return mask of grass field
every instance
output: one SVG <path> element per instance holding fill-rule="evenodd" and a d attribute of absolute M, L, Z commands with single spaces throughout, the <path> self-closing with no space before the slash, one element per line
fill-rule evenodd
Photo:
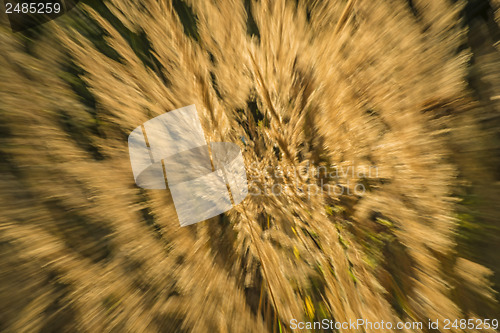
<path fill-rule="evenodd" d="M 500 2 L 483 0 L 354 0 L 317 1 L 313 0 L 141 0 L 86 0 L 62 17 L 24 32 L 12 33 L 4 12 L 0 16 L 0 332 L 290 332 L 290 321 L 356 320 L 400 322 L 499 317 L 500 256 Z M 243 152 L 251 193 L 242 204 L 222 215 L 181 229 L 169 191 L 139 189 L 134 183 L 126 138 L 132 130 L 157 115 L 195 103 L 208 141 L 236 142 Z M 468 332 L 457 327 L 445 332 Z"/>

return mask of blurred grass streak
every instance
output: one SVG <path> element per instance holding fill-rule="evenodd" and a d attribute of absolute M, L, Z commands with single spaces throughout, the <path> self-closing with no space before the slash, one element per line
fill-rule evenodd
<path fill-rule="evenodd" d="M 22 33 L 12 35 L 2 12 L 0 31 L 0 212 L 0 332 L 287 332 L 290 319 L 311 320 L 421 321 L 476 317 L 493 318 L 498 315 L 500 282 L 500 28 L 500 1 L 494 0 L 329 1 L 301 0 L 154 1 L 88 0 L 58 20 Z M 232 212 L 180 229 L 169 191 L 145 191 L 134 186 L 128 154 L 127 139 L 129 132 L 152 117 L 189 104 L 196 104 L 208 141 L 238 142 L 255 185 L 285 184 L 293 191 L 277 196 L 250 196 Z M 344 173 L 335 181 L 307 173 L 265 178 L 259 169 L 303 170 L 310 166 L 320 169 L 377 168 L 377 174 L 359 178 L 356 174 Z M 334 187 L 336 182 L 351 189 L 359 183 L 368 189 L 362 195 L 321 193 L 309 197 L 298 189 L 311 184 Z"/>

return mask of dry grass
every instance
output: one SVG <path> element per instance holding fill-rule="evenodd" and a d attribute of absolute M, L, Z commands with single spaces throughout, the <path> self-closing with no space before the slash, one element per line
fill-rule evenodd
<path fill-rule="evenodd" d="M 464 21 L 461 13 L 466 3 L 444 0 L 414 0 L 412 8 L 406 1 L 193 1 L 109 1 L 104 5 L 89 0 L 64 17 L 28 34 L 13 34 L 3 25 L 0 32 L 0 115 L 1 119 L 0 246 L 0 330 L 11 332 L 58 331 L 115 332 L 257 332 L 286 330 L 290 320 L 351 319 L 362 318 L 372 321 L 423 321 L 448 318 L 489 317 L 499 313 L 493 283 L 498 287 L 499 172 L 500 57 L 491 28 L 495 21 Z M 244 203 L 226 215 L 180 229 L 169 191 L 146 191 L 135 187 L 128 158 L 127 134 L 145 121 L 163 113 L 190 104 L 196 104 L 208 141 L 230 141 L 241 145 L 253 189 L 286 183 L 291 190 L 278 196 L 249 196 Z M 338 181 L 353 193 L 357 184 L 365 185 L 366 193 L 305 195 L 297 188 L 317 183 L 330 189 Z M 379 170 L 369 177 L 347 174 L 335 179 L 315 176 L 311 169 Z M 302 171 L 283 178 L 265 177 L 264 168 Z"/>

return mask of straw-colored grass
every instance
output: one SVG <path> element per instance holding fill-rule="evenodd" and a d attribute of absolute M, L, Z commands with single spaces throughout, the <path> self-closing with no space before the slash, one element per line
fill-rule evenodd
<path fill-rule="evenodd" d="M 28 33 L 12 34 L 4 24 L 0 32 L 0 145 L 1 161 L 0 202 L 0 330 L 10 332 L 258 332 L 287 330 L 291 319 L 316 320 L 421 321 L 493 316 L 498 308 L 493 287 L 498 285 L 499 198 L 500 192 L 498 167 L 500 94 L 500 58 L 494 21 L 463 20 L 464 1 L 438 0 L 391 1 L 235 0 L 111 1 L 82 1 L 73 12 Z M 208 141 L 237 142 L 243 151 L 252 194 L 280 184 L 288 189 L 279 195 L 251 195 L 228 214 L 180 229 L 169 191 L 142 190 L 133 183 L 126 137 L 136 127 L 161 113 L 195 103 Z M 273 177 L 274 170 L 295 171 L 282 177 Z M 300 190 L 321 188 L 318 194 Z M 324 176 L 324 170 L 339 177 Z"/>

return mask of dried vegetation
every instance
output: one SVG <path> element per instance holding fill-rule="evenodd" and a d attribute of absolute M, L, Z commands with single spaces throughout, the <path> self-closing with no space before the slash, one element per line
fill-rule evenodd
<path fill-rule="evenodd" d="M 11 34 L 2 16 L 0 71 L 0 210 L 0 330 L 10 332 L 183 332 L 258 332 L 287 330 L 290 319 L 315 320 L 426 321 L 436 319 L 498 316 L 499 265 L 500 139 L 500 53 L 499 38 L 500 3 L 496 1 L 403 0 L 381 1 L 282 1 L 215 0 L 133 1 L 83 1 L 70 14 L 26 33 Z M 252 195 L 229 214 L 180 229 L 169 191 L 143 191 L 134 185 L 128 157 L 127 134 L 145 121 L 164 112 L 195 103 L 209 141 L 237 142 L 242 148 L 253 191 L 263 191 L 279 183 L 289 190 L 278 195 Z M 262 171 L 279 169 L 299 171 L 279 178 Z M 302 188 L 323 188 L 318 194 L 308 195 Z M 340 183 L 345 192 L 328 192 Z M 357 171 L 377 170 L 362 178 Z M 341 170 L 335 179 L 324 174 Z M 365 191 L 356 193 L 359 183 Z"/>

